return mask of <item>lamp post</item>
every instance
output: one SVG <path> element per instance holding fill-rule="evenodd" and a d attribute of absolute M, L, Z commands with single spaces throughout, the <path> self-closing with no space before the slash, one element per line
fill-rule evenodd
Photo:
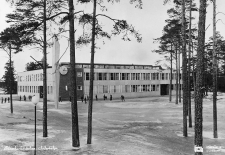
<path fill-rule="evenodd" d="M 32 98 L 32 103 L 34 104 L 35 110 L 35 137 L 34 144 L 35 150 L 34 151 L 34 155 L 36 155 L 36 106 L 39 101 L 39 96 L 35 96 L 35 94 Z"/>

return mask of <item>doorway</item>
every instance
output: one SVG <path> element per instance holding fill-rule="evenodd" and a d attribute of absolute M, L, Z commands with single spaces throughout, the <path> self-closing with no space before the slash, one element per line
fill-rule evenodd
<path fill-rule="evenodd" d="M 161 95 L 169 95 L 169 85 L 167 84 L 162 84 L 160 85 L 161 87 L 160 91 L 161 89 L 160 94 Z"/>

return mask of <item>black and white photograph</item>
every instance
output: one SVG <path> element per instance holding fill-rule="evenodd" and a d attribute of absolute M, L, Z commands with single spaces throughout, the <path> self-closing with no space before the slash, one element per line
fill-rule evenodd
<path fill-rule="evenodd" d="M 0 116 L 0 155 L 225 155 L 225 24 L 225 0 L 219 0 L 0 0 Z"/>

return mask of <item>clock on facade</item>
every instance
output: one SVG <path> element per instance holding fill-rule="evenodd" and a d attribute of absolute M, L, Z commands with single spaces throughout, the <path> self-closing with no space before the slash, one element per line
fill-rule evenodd
<path fill-rule="evenodd" d="M 61 66 L 59 70 L 59 72 L 63 75 L 67 74 L 68 70 L 66 66 Z"/>

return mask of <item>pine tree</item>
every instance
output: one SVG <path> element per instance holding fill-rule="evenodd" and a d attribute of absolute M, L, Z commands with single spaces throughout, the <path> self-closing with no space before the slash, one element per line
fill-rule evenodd
<path fill-rule="evenodd" d="M 80 146 L 79 135 L 79 129 L 78 118 L 77 99 L 77 89 L 76 78 L 75 59 L 75 45 L 74 26 L 74 9 L 73 0 L 69 0 L 68 4 L 69 6 L 69 13 L 68 17 L 69 21 L 69 30 L 70 48 L 70 76 L 71 84 L 70 82 L 71 91 L 70 91 L 72 98 L 71 104 L 72 122 L 72 146 L 74 147 L 78 147 Z"/>
<path fill-rule="evenodd" d="M 217 61 L 216 54 L 217 56 L 216 52 L 217 54 L 216 47 L 216 0 L 213 0 L 213 134 L 214 138 L 218 138 L 217 125 L 217 69 L 218 71 L 217 66 Z"/>
<path fill-rule="evenodd" d="M 203 143 L 202 130 L 203 130 L 202 123 L 203 122 L 202 115 L 202 110 L 203 94 L 203 90 L 204 84 L 203 86 L 204 70 L 204 61 L 205 37 L 205 31 L 206 11 L 206 0 L 200 0 L 199 16 L 198 31 L 198 43 L 197 54 L 197 58 L 196 71 L 197 69 L 196 84 L 195 103 L 195 147 L 197 147 L 195 151 L 195 155 L 202 155 L 202 152 L 196 150 L 200 149 L 203 147 Z"/>
<path fill-rule="evenodd" d="M 5 73 L 2 78 L 4 82 L 4 89 L 5 93 L 10 94 L 10 88 L 11 82 L 10 78 L 11 80 L 10 75 L 12 78 L 12 94 L 16 94 L 17 92 L 17 88 L 16 75 L 14 66 L 14 62 L 12 60 L 11 65 L 11 72 L 10 69 L 10 63 L 8 62 L 6 63 L 4 69 L 5 67 Z M 12 73 L 12 77 L 11 75 Z"/>

